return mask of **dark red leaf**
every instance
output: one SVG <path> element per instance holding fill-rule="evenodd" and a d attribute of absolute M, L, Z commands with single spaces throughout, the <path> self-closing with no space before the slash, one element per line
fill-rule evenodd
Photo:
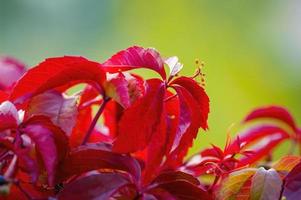
<path fill-rule="evenodd" d="M 103 64 L 105 70 L 112 73 L 140 68 L 147 68 L 155 71 L 159 73 L 163 79 L 166 79 L 166 74 L 164 68 L 164 62 L 160 55 L 156 50 L 152 48 L 148 48 L 146 49 L 142 47 L 136 46 L 134 46 L 127 49 L 121 51 L 114 55 L 108 60 L 104 63 Z"/>
<path fill-rule="evenodd" d="M 14 100 L 24 96 L 26 97 L 36 95 L 47 90 L 68 84 L 69 84 L 75 81 L 90 83 L 96 83 L 96 86 L 101 90 L 102 83 L 105 81 L 105 74 L 101 67 L 102 66 L 98 63 L 90 61 L 82 57 L 68 56 L 64 56 L 66 57 L 50 58 L 41 63 L 37 66 L 29 70 L 17 83 L 13 89 L 11 96 L 11 99 Z"/>
<path fill-rule="evenodd" d="M 36 182 L 38 178 L 38 174 L 39 174 L 37 161 L 33 159 L 31 155 L 30 156 L 31 147 L 21 147 L 20 145 L 21 139 L 20 135 L 17 135 L 16 139 L 14 144 L 10 141 L 6 139 L 0 139 L 0 147 L 3 149 L 12 151 L 16 156 L 17 154 L 18 163 L 18 167 L 25 172 L 31 177 L 32 182 Z"/>
<path fill-rule="evenodd" d="M 244 120 L 244 122 L 246 122 L 257 119 L 267 118 L 272 119 L 279 120 L 287 124 L 296 132 L 297 132 L 297 127 L 295 122 L 292 116 L 287 109 L 279 106 L 266 106 L 268 107 L 264 107 L 256 109 L 249 114 L 247 116 Z"/>
<path fill-rule="evenodd" d="M 211 200 L 213 199 L 209 193 L 203 189 L 187 181 L 183 181 L 181 180 L 177 181 L 177 180 L 171 182 L 159 184 L 158 185 L 157 187 L 150 191 L 148 192 L 150 193 L 154 193 L 155 196 L 156 194 L 156 189 L 160 188 L 166 191 L 174 197 L 175 199 L 180 200 Z"/>
<path fill-rule="evenodd" d="M 180 181 L 186 181 L 191 183 L 195 185 L 200 185 L 200 183 L 198 179 L 191 175 L 183 172 L 181 171 L 165 171 L 167 172 L 162 172 L 153 182 L 154 184 L 171 183 L 169 182 Z"/>
<path fill-rule="evenodd" d="M 300 198 L 301 194 L 301 162 L 295 166 L 292 170 L 285 178 L 285 182 L 283 194 L 286 198 L 288 200 L 295 200 Z"/>
<path fill-rule="evenodd" d="M 58 168 L 63 160 L 64 160 L 68 152 L 68 140 L 64 132 L 60 128 L 56 126 L 51 122 L 49 118 L 42 116 L 34 116 L 25 122 L 20 126 L 19 130 L 29 136 L 34 143 L 37 151 L 39 153 L 44 164 L 44 166 L 47 172 L 49 185 L 53 186 L 56 180 Z"/>
<path fill-rule="evenodd" d="M 133 152 L 144 149 L 149 142 L 160 121 L 160 116 L 162 112 L 163 103 L 163 99 L 165 94 L 165 85 L 161 80 L 157 79 L 152 79 L 148 81 L 148 85 L 145 96 L 137 100 L 132 106 L 125 110 L 119 124 L 118 135 L 114 143 L 113 150 L 120 153 L 128 153 Z"/>
<path fill-rule="evenodd" d="M 76 200 L 107 200 L 115 194 L 120 189 L 129 183 L 129 181 L 118 173 L 101 173 L 99 174 L 95 174 L 84 177 L 77 180 L 66 185 L 62 191 L 58 195 L 58 200 L 71 200 L 69 199 Z"/>
<path fill-rule="evenodd" d="M 104 149 L 103 145 L 93 144 L 88 144 L 83 146 L 79 146 L 78 148 L 73 150 L 64 162 L 61 167 L 61 175 L 63 180 L 73 175 L 79 175 L 83 173 L 88 171 L 102 169 L 119 170 L 127 172 L 133 176 L 137 180 L 139 180 L 141 171 L 140 167 L 137 161 L 131 157 L 126 155 L 122 155 L 117 153 L 111 152 L 107 149 Z"/>

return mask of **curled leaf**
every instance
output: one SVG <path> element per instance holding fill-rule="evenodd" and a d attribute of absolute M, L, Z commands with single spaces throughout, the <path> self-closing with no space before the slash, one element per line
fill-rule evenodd
<path fill-rule="evenodd" d="M 145 48 L 137 46 L 134 46 L 127 49 L 121 51 L 112 56 L 112 57 L 105 62 L 103 64 L 104 69 L 108 72 L 115 73 L 121 71 L 125 71 L 140 68 L 147 68 L 155 71 L 159 73 L 164 80 L 166 78 L 166 74 L 164 68 L 164 62 L 160 55 L 155 49 L 151 48 Z"/>
<path fill-rule="evenodd" d="M 178 74 L 181 70 L 183 68 L 183 64 L 179 63 L 178 60 L 179 60 L 178 57 L 174 56 L 172 57 L 170 57 L 165 60 L 165 62 L 168 66 L 170 69 L 170 76 L 174 76 Z"/>
<path fill-rule="evenodd" d="M 252 179 L 251 189 L 250 194 L 250 199 L 253 200 L 274 200 L 279 199 L 280 195 L 281 195 L 282 181 L 278 173 L 273 169 L 271 169 L 267 170 L 262 167 L 257 170 Z"/>

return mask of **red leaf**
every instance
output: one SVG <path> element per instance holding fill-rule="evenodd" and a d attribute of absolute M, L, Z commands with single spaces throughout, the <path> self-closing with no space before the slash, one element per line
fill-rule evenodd
<path fill-rule="evenodd" d="M 22 143 L 20 135 L 17 135 L 16 139 L 15 137 L 15 142 L 14 144 L 10 141 L 6 139 L 1 138 L 0 141 L 0 147 L 6 150 L 10 150 L 11 151 L 16 155 L 17 155 L 19 169 L 20 169 L 29 174 L 32 180 L 32 182 L 36 182 L 38 177 L 39 172 L 38 171 L 38 165 L 36 161 L 30 156 L 31 147 L 21 147 L 20 145 L 21 141 Z"/>
<path fill-rule="evenodd" d="M 239 135 L 240 144 L 242 145 L 242 151 L 248 150 L 247 151 L 251 150 L 253 152 L 241 158 L 240 159 L 239 166 L 242 166 L 256 162 L 269 154 L 278 144 L 282 142 L 289 137 L 288 133 L 283 129 L 279 127 L 270 125 L 259 125 L 259 126 L 248 128 L 244 133 Z M 232 145 L 236 145 L 236 141 L 234 141 L 229 147 L 230 150 Z"/>
<path fill-rule="evenodd" d="M 285 182 L 283 194 L 286 198 L 288 200 L 295 200 L 300 198 L 301 194 L 301 162 L 295 166 L 292 170 L 285 178 Z"/>
<path fill-rule="evenodd" d="M 89 128 L 92 121 L 92 109 L 91 107 L 87 107 L 85 108 L 80 110 L 78 114 L 76 124 L 70 136 L 69 137 L 70 146 L 72 147 L 76 147 L 80 145 L 81 144 L 86 133 Z"/>
<path fill-rule="evenodd" d="M 146 149 L 145 148 L 142 154 L 143 154 L 142 160 L 144 161 L 145 166 L 143 170 L 143 183 L 147 183 L 152 180 L 155 176 L 156 177 L 160 170 L 160 167 L 166 152 L 166 144 L 167 138 L 166 131 L 167 125 L 166 118 L 166 114 L 164 110 L 163 111 L 160 117 L 160 122 L 155 131 Z"/>
<path fill-rule="evenodd" d="M 19 118 L 17 109 L 16 108 L 11 102 L 7 101 L 0 103 L 0 131 L 2 131 L 8 129 L 12 129 L 17 128 L 19 122 Z"/>
<path fill-rule="evenodd" d="M 148 87 L 145 96 L 136 101 L 132 106 L 125 110 L 119 124 L 118 135 L 114 143 L 113 150 L 120 153 L 128 153 L 133 152 L 144 149 L 149 142 L 160 121 L 160 116 L 162 112 L 164 93 L 165 95 L 165 85 L 161 80 L 157 79 L 152 79 L 148 81 Z M 135 138 L 130 140 L 129 138 Z"/>
<path fill-rule="evenodd" d="M 256 109 L 249 114 L 247 116 L 244 120 L 244 122 L 246 122 L 257 119 L 268 118 L 272 119 L 279 120 L 287 124 L 296 132 L 297 132 L 297 127 L 295 122 L 292 116 L 287 109 L 284 108 L 279 106 L 267 106 L 269 107 L 264 107 Z"/>
<path fill-rule="evenodd" d="M 155 49 L 149 48 L 146 49 L 142 47 L 136 46 L 134 46 L 127 49 L 121 51 L 114 55 L 108 60 L 104 63 L 103 64 L 104 68 L 107 72 L 116 73 L 116 72 L 130 70 L 140 68 L 147 68 L 155 71 L 159 73 L 163 79 L 166 79 L 166 74 L 164 68 L 164 62 L 160 55 Z"/>
<path fill-rule="evenodd" d="M 96 174 L 84 177 L 77 180 L 66 185 L 62 191 L 58 195 L 58 200 L 71 200 L 69 199 L 76 200 L 108 200 L 113 195 L 120 189 L 126 185 L 129 184 L 128 180 L 119 174 L 115 173 L 99 173 L 101 174 Z"/>
<path fill-rule="evenodd" d="M 117 136 L 118 132 L 118 124 L 122 116 L 123 111 L 124 111 L 123 107 L 114 101 L 109 101 L 104 110 L 103 117 L 104 115 L 104 125 L 109 128 L 109 135 L 112 137 L 110 138 L 114 138 Z"/>
<path fill-rule="evenodd" d="M 116 101 L 125 108 L 127 108 L 135 101 L 142 96 L 143 96 L 144 90 L 144 80 L 137 76 L 132 76 L 131 74 L 118 72 L 120 73 L 111 74 L 107 74 L 107 81 L 104 85 L 104 87 L 106 95 Z"/>
<path fill-rule="evenodd" d="M 63 131 L 58 127 L 52 124 L 52 123 L 47 117 L 41 116 L 35 116 L 24 122 L 26 123 L 21 124 L 19 130 L 29 136 L 35 144 L 37 152 L 40 154 L 47 172 L 49 185 L 52 186 L 55 184 L 57 173 L 58 168 L 63 160 L 64 160 L 68 151 L 68 140 Z"/>
<path fill-rule="evenodd" d="M 0 83 L 0 90 L 4 90 L 8 91 L 19 78 L 24 74 L 25 70 L 25 65 L 13 58 L 7 57 L 0 57 L 0 78 L 1 76 Z"/>
<path fill-rule="evenodd" d="M 0 90 L 0 103 L 8 99 L 9 97 L 9 95 L 5 92 Z"/>
<path fill-rule="evenodd" d="M 127 81 L 122 73 L 117 73 L 115 74 L 108 74 L 107 76 L 107 80 L 109 80 L 105 83 L 104 87 L 106 95 L 116 101 L 125 108 L 129 107 L 130 105 L 130 99 L 128 91 L 127 82 Z"/>
<path fill-rule="evenodd" d="M 177 180 L 166 183 L 158 184 L 159 185 L 148 193 L 154 193 L 155 196 L 156 192 L 156 188 L 157 190 L 159 188 L 164 190 L 171 194 L 171 196 L 175 198 L 175 199 L 184 200 L 211 200 L 213 199 L 209 193 L 196 185 L 191 183 L 187 181 L 180 180 Z"/>
<path fill-rule="evenodd" d="M 92 121 L 92 105 L 96 104 L 100 104 L 102 101 L 102 99 L 98 99 L 99 94 L 94 88 L 90 86 L 86 86 L 84 90 L 82 91 L 82 95 L 80 96 L 80 100 L 78 108 L 78 112 L 76 122 L 72 132 L 69 138 L 70 145 L 71 147 L 75 147 L 79 146 L 82 142 L 89 128 Z M 94 134 L 92 133 L 91 137 Z M 91 139 L 92 137 L 88 138 Z"/>
<path fill-rule="evenodd" d="M 153 182 L 154 184 L 171 183 L 169 182 L 180 181 L 186 181 L 191 183 L 195 185 L 200 185 L 200 183 L 198 179 L 191 175 L 180 171 L 168 171 L 160 174 Z"/>
<path fill-rule="evenodd" d="M 100 88 L 105 79 L 105 74 L 101 67 L 102 66 L 98 63 L 90 61 L 82 57 L 66 56 L 67 57 L 50 58 L 41 63 L 37 66 L 29 70 L 17 83 L 13 89 L 11 96 L 11 100 L 15 100 L 25 95 L 25 97 L 36 95 L 50 89 L 67 84 L 69 84 L 75 81 L 77 82 L 96 83 L 97 88 Z"/>
<path fill-rule="evenodd" d="M 193 97 L 197 103 L 197 111 L 201 118 L 199 122 L 198 123 L 205 131 L 208 127 L 207 123 L 209 111 L 209 98 L 203 88 L 197 84 L 197 82 L 190 78 L 186 77 L 179 77 L 171 82 L 170 85 L 175 85 L 173 84 L 179 85 L 185 88 Z"/>
<path fill-rule="evenodd" d="M 187 100 L 187 95 L 189 95 L 185 89 L 181 87 L 177 86 L 173 86 L 173 87 L 176 91 L 178 96 L 179 106 L 179 117 L 178 119 L 179 121 L 177 125 L 177 130 L 175 136 L 174 140 L 173 138 L 173 143 L 171 151 L 172 151 L 176 148 L 177 148 L 183 136 L 191 124 L 192 120 L 192 115 L 190 105 L 191 105 L 188 99 Z"/>
<path fill-rule="evenodd" d="M 186 100 L 184 100 L 188 103 L 191 116 L 191 124 L 181 138 L 179 145 L 172 151 L 171 151 L 167 157 L 166 162 L 166 166 L 168 166 L 172 168 L 175 168 L 181 165 L 184 157 L 186 156 L 188 149 L 192 146 L 193 142 L 193 141 L 196 137 L 198 133 L 198 130 L 200 126 L 200 115 L 197 103 L 193 97 L 185 88 L 181 87 L 181 89 L 183 96 Z M 173 143 L 173 141 L 172 137 L 171 139 L 170 137 L 169 142 L 172 141 Z"/>
<path fill-rule="evenodd" d="M 43 115 L 49 117 L 54 124 L 59 127 L 68 135 L 70 135 L 72 130 L 75 125 L 78 112 L 77 109 L 77 97 L 68 97 L 58 92 L 54 91 L 49 91 L 38 95 L 31 99 L 26 112 L 26 118 L 35 115 Z"/>
<path fill-rule="evenodd" d="M 140 177 L 140 167 L 137 161 L 131 157 L 108 151 L 108 149 L 104 149 L 103 146 L 95 144 L 90 144 L 88 145 L 80 146 L 76 149 L 73 150 L 67 158 L 62 165 L 61 172 L 62 179 L 65 179 L 73 175 L 79 175 L 85 172 L 92 171 L 90 170 L 104 169 L 119 170 L 127 172 L 133 176 L 138 181 Z"/>

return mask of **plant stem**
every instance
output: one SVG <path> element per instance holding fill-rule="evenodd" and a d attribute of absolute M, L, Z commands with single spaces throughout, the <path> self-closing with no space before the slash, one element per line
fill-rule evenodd
<path fill-rule="evenodd" d="M 215 186 L 218 182 L 220 177 L 216 175 L 212 184 L 209 188 L 208 191 L 209 192 L 211 193 L 213 190 Z"/>
<path fill-rule="evenodd" d="M 104 97 L 104 99 L 102 103 L 99 108 L 99 109 L 94 117 L 92 122 L 83 140 L 82 145 L 86 144 L 86 143 L 88 140 L 93 131 L 96 124 L 104 109 L 107 103 L 110 99 L 111 98 Z"/>
<path fill-rule="evenodd" d="M 281 192 L 280 190 L 279 200 L 281 200 L 283 195 L 285 183 L 285 179 L 284 178 L 282 185 Z"/>

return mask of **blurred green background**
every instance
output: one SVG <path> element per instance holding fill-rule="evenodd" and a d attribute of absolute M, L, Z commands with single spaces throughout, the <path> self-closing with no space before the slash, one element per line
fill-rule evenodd
<path fill-rule="evenodd" d="M 199 58 L 206 63 L 205 67 L 207 90 L 211 100 L 210 129 L 207 133 L 200 133 L 193 151 L 213 143 L 223 146 L 228 128 L 234 123 L 238 124 L 247 113 L 255 107 L 270 104 L 278 104 L 286 106 L 301 123 L 301 77 L 301 1 L 295 0 L 288 1 L 278 0 L 254 0 L 250 1 L 232 0 L 223 1 L 207 0 L 155 0 L 149 1 L 133 0 L 10 0 L 0 0 L 0 53 L 17 57 L 29 66 L 33 66 L 48 57 L 67 55 L 81 55 L 93 60 L 103 61 L 117 51 L 133 45 L 141 45 L 147 47 L 156 47 L 164 57 L 177 55 L 185 66 L 183 74 L 192 75 L 195 69 L 194 59 Z"/>

